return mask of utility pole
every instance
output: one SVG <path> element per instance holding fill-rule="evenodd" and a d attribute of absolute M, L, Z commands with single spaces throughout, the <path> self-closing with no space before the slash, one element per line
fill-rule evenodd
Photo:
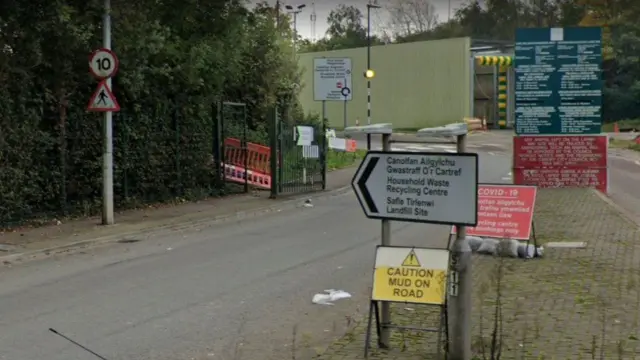
<path fill-rule="evenodd" d="M 103 178 L 102 201 L 103 201 L 102 218 L 102 225 L 110 225 L 114 224 L 113 164 L 113 141 L 112 112 L 110 111 L 104 112 L 103 127 L 103 165 L 102 163 Z M 103 48 L 111 50 L 111 20 L 110 16 L 111 8 L 111 0 L 104 0 L 103 33 Z M 106 81 L 106 85 L 111 91 L 112 87 L 112 81 L 109 77 Z"/>

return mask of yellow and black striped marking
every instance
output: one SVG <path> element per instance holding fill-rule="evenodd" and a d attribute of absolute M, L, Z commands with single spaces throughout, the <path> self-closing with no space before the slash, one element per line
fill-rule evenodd
<path fill-rule="evenodd" d="M 498 87 L 497 91 L 498 97 L 498 123 L 500 128 L 506 128 L 507 122 L 507 93 L 508 89 L 507 80 L 507 66 L 500 66 L 498 76 Z"/>
<path fill-rule="evenodd" d="M 502 66 L 511 66 L 513 62 L 513 58 L 510 56 L 476 56 L 475 58 L 478 65 L 485 66 L 493 66 L 497 65 Z"/>

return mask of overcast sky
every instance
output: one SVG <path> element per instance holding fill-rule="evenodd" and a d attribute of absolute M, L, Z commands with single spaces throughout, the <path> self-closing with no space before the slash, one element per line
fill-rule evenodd
<path fill-rule="evenodd" d="M 325 33 L 327 29 L 327 25 L 326 20 L 331 10 L 335 8 L 340 4 L 358 7 L 366 18 L 366 8 L 367 0 L 320 0 L 316 1 L 300 0 L 281 0 L 281 4 L 288 4 L 294 6 L 305 4 L 306 6 L 298 16 L 297 22 L 298 31 L 300 35 L 307 38 L 311 37 L 311 24 L 310 17 L 315 7 L 316 19 L 316 38 L 321 38 Z M 447 21 L 449 4 L 451 2 L 452 16 L 454 12 L 460 5 L 470 0 L 430 0 L 436 8 L 440 22 Z M 387 23 L 386 12 L 383 8 L 376 10 L 372 10 L 372 30 L 378 29 Z M 384 7 L 386 0 L 378 0 L 378 3 Z M 267 0 L 271 5 L 275 5 L 276 0 Z M 362 22 L 367 22 L 365 17 Z"/>

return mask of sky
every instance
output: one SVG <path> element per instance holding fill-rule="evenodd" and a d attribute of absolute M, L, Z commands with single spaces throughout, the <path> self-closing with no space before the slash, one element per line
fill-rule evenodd
<path fill-rule="evenodd" d="M 357 6 L 366 18 L 366 8 L 367 0 L 318 0 L 314 1 L 306 0 L 281 0 L 281 4 L 287 4 L 295 7 L 301 4 L 307 5 L 297 17 L 297 26 L 299 34 L 306 38 L 311 38 L 312 30 L 310 17 L 315 7 L 316 19 L 316 28 L 315 26 L 316 39 L 322 38 L 327 29 L 327 25 L 326 20 L 331 10 L 335 8 L 340 4 L 348 6 Z M 468 0 L 430 0 L 435 7 L 440 22 L 447 21 L 449 5 L 451 2 L 452 16 L 456 8 L 460 7 L 464 3 L 468 2 Z M 388 20 L 386 9 L 382 9 L 372 10 L 372 31 L 379 30 Z M 379 5 L 384 6 L 388 0 L 378 0 Z M 275 5 L 276 0 L 268 0 L 268 4 Z"/>

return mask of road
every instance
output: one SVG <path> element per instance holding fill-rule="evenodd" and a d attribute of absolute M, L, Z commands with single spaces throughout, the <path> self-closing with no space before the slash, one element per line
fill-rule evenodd
<path fill-rule="evenodd" d="M 639 189 L 640 183 L 640 155 L 631 154 L 615 151 L 610 151 L 609 160 L 609 171 L 610 191 L 609 195 L 613 201 L 624 209 L 631 218 L 640 224 L 640 193 Z"/>
<path fill-rule="evenodd" d="M 130 244 L 120 244 L 92 249 L 0 270 L 0 360 L 70 360 L 95 359 L 92 355 L 46 330 L 54 328 L 110 360 L 255 359 L 263 360 L 291 358 L 294 331 L 299 360 L 313 354 L 313 348 L 323 348 L 331 338 L 341 335 L 351 316 L 366 313 L 375 245 L 379 243 L 379 222 L 365 218 L 354 196 L 349 193 L 315 202 L 313 207 L 276 212 L 243 223 L 165 233 L 152 239 Z M 442 247 L 446 243 L 448 227 L 443 226 L 393 222 L 391 239 L 394 244 Z M 499 182 L 510 171 L 507 153 L 482 153 L 480 157 L 480 181 Z M 314 294 L 330 288 L 349 291 L 354 296 L 330 307 L 310 303 Z"/>

